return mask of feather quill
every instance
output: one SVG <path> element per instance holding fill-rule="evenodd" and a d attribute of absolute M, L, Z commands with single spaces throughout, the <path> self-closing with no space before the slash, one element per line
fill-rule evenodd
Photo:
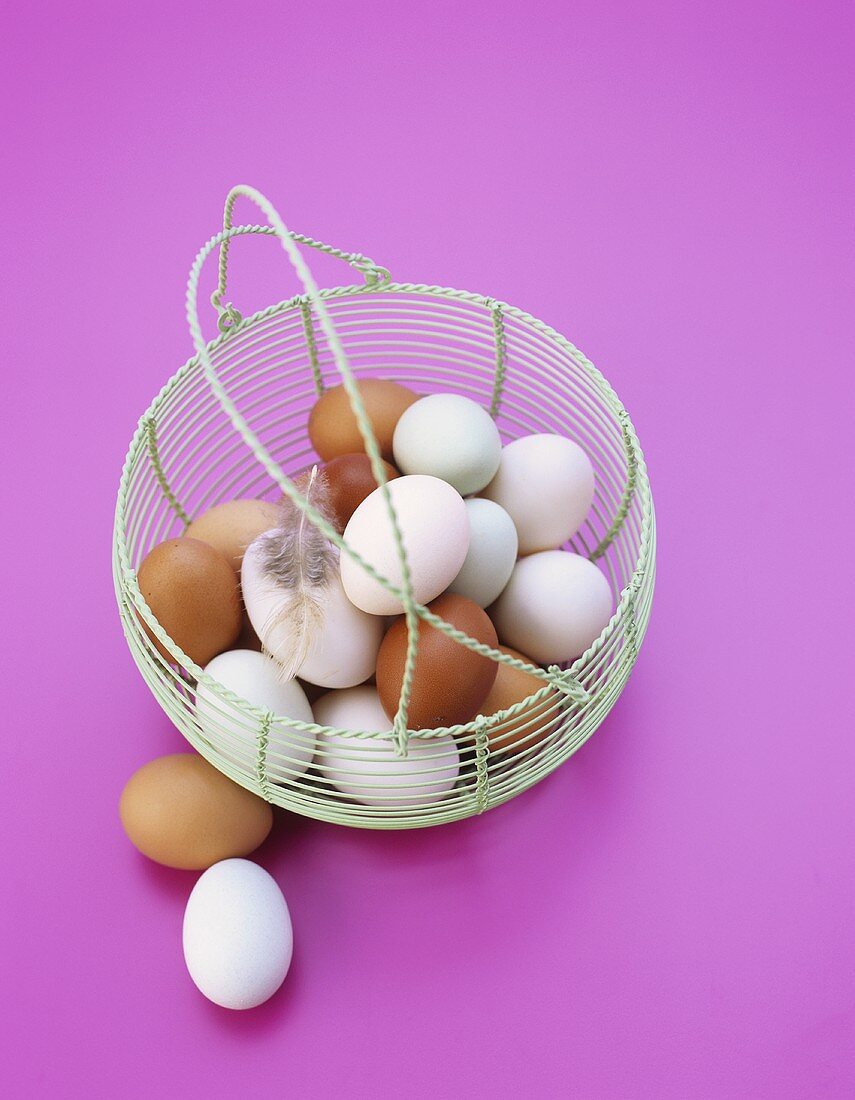
<path fill-rule="evenodd" d="M 323 626 L 329 583 L 338 566 L 338 555 L 335 548 L 299 507 L 287 498 L 283 501 L 279 527 L 261 538 L 260 567 L 265 579 L 281 593 L 261 631 L 261 640 L 265 652 L 275 660 L 282 680 L 292 679 L 303 663 Z M 330 520 L 329 491 L 325 476 L 315 465 L 310 472 L 296 483 L 304 496 L 326 519 Z M 267 647 L 272 635 L 276 637 L 275 651 Z"/>

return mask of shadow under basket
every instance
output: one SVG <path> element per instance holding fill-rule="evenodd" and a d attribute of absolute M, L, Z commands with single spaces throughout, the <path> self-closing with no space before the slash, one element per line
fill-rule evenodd
<path fill-rule="evenodd" d="M 141 419 L 127 456 L 119 488 L 113 546 L 114 581 L 125 635 L 134 659 L 156 699 L 191 745 L 226 775 L 274 804 L 303 815 L 351 826 L 391 829 L 427 826 L 464 818 L 503 803 L 549 774 L 587 740 L 611 710 L 631 673 L 649 621 L 655 576 L 655 529 L 652 499 L 642 452 L 626 410 L 599 371 L 558 332 L 517 308 L 481 295 L 446 288 L 391 281 L 387 272 L 359 254 L 345 253 L 287 230 L 269 203 L 251 188 L 238 187 L 228 197 L 224 230 L 202 247 L 189 277 L 188 315 L 197 353 L 170 379 Z M 135 570 L 155 544 L 183 533 L 189 520 L 216 504 L 242 497 L 278 497 L 315 459 L 306 431 L 310 409 L 323 391 L 344 377 L 392 379 L 421 393 L 448 392 L 467 396 L 492 412 L 504 443 L 530 433 L 556 433 L 579 442 L 595 467 L 596 495 L 588 519 L 567 548 L 596 561 L 611 586 L 615 610 L 607 627 L 583 655 L 569 666 L 544 670 L 541 690 L 509 710 L 450 729 L 407 731 L 336 731 L 270 714 L 235 696 L 196 666 L 160 628 L 140 593 Z M 307 291 L 244 319 L 223 298 L 229 242 L 252 233 L 276 236 L 294 265 Z M 216 250 L 220 257 L 219 337 L 208 344 L 203 340 L 196 310 L 197 287 L 204 260 Z M 319 248 L 351 264 L 361 278 L 353 285 L 317 290 L 296 244 Z M 419 768 L 389 787 L 382 778 L 395 763 L 376 764 L 377 747 L 386 749 L 395 742 L 400 766 L 417 757 Z M 239 195 L 256 202 L 272 224 L 232 226 L 232 208 Z M 197 686 L 207 688 L 203 722 L 197 715 Z M 155 635 L 170 658 L 163 657 L 149 635 Z M 337 747 L 334 761 L 327 752 L 332 738 Z"/>

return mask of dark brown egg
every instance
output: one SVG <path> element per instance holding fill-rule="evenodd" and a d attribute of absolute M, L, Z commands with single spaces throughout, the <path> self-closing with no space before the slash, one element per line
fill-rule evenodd
<path fill-rule="evenodd" d="M 379 486 L 373 473 L 368 455 L 363 452 L 341 455 L 331 460 L 322 467 L 322 473 L 326 481 L 329 507 L 336 527 L 341 534 L 359 504 Z M 398 471 L 389 462 L 384 462 L 386 478 L 390 481 L 400 476 Z"/>
<path fill-rule="evenodd" d="M 223 859 L 247 856 L 265 840 L 272 826 L 272 811 L 270 805 L 254 794 L 234 783 L 200 756 L 191 753 L 164 756 L 150 761 L 133 775 L 123 790 L 119 809 L 123 827 L 132 844 L 150 859 L 172 868 L 202 870 Z"/>
<path fill-rule="evenodd" d="M 497 662 L 477 654 L 455 642 L 435 628 L 420 620 L 419 642 L 408 715 L 408 726 L 413 729 L 443 727 L 467 722 L 477 714 L 497 675 Z M 391 719 L 398 709 L 407 648 L 407 627 L 405 617 L 400 617 L 390 626 L 380 646 L 377 664 L 377 688 L 382 705 Z M 444 594 L 428 605 L 430 610 L 453 626 L 484 644 L 494 647 L 498 644 L 495 629 L 485 612 L 471 600 L 455 594 Z"/>
<path fill-rule="evenodd" d="M 309 418 L 308 433 L 315 450 L 325 462 L 339 456 L 364 451 L 365 447 L 344 386 L 340 385 L 326 391 L 315 404 Z M 418 394 L 397 383 L 379 379 L 363 379 L 358 381 L 358 387 L 365 409 L 374 431 L 382 458 L 392 460 L 392 441 L 395 428 L 403 412 L 419 398 Z"/>
<path fill-rule="evenodd" d="M 242 614 L 237 577 L 233 566 L 221 553 L 205 542 L 186 537 L 167 540 L 154 548 L 139 566 L 138 579 L 141 592 L 155 617 L 166 632 L 197 665 L 204 666 L 216 655 L 233 646 L 242 630 Z M 158 646 L 169 660 L 169 655 Z"/>
<path fill-rule="evenodd" d="M 559 716 L 556 712 L 557 691 L 552 691 L 542 701 L 527 708 L 516 718 L 489 731 L 490 751 L 498 753 L 517 753 L 536 744 L 547 736 L 556 726 Z M 479 708 L 481 714 L 488 716 L 507 709 L 523 701 L 546 686 L 546 682 L 532 674 L 498 663 L 496 679 L 486 698 Z M 537 662 L 513 649 L 503 646 L 497 646 L 501 651 L 515 658 L 536 666 Z"/>

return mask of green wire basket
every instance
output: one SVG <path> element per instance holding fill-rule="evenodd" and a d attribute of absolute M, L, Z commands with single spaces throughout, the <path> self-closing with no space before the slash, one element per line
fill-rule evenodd
<path fill-rule="evenodd" d="M 268 200 L 253 188 L 238 186 L 227 197 L 223 230 L 207 242 L 196 257 L 187 283 L 187 317 L 197 352 L 166 384 L 141 419 L 130 446 L 119 485 L 113 545 L 114 578 L 121 620 L 133 657 L 158 702 L 194 748 L 222 772 L 268 801 L 300 814 L 346 825 L 385 829 L 427 826 L 461 819 L 503 803 L 549 774 L 587 740 L 614 706 L 636 661 L 650 615 L 655 573 L 655 522 L 644 458 L 628 414 L 600 372 L 564 337 L 527 313 L 489 297 L 437 286 L 392 282 L 388 272 L 360 254 L 344 252 L 288 230 Z M 612 589 L 616 610 L 603 632 L 582 656 L 567 667 L 537 668 L 476 642 L 413 601 L 401 536 L 388 492 L 384 492 L 405 580 L 398 590 L 354 553 L 296 489 L 293 479 L 314 461 L 306 430 L 310 408 L 328 385 L 344 383 L 379 484 L 385 485 L 383 465 L 353 378 L 387 377 L 421 392 L 463 393 L 489 409 L 505 442 L 529 433 L 558 433 L 578 441 L 595 465 L 596 495 L 589 517 L 567 548 L 598 562 Z M 251 705 L 208 676 L 165 634 L 141 595 L 135 570 L 155 544 L 183 533 L 192 517 L 234 497 L 269 497 L 274 485 L 332 540 L 401 599 L 410 631 L 399 711 L 387 731 L 336 730 L 283 717 Z M 469 649 L 538 676 L 541 689 L 509 709 L 448 729 L 408 730 L 406 717 L 421 618 Z M 277 236 L 305 291 L 244 319 L 224 298 L 230 242 L 249 233 Z M 360 274 L 362 283 L 319 290 L 297 246 L 299 242 L 344 260 Z M 219 283 L 213 298 L 220 336 L 206 344 L 197 312 L 198 284 L 205 259 L 219 251 Z M 232 225 L 233 208 L 239 196 L 252 200 L 267 218 L 267 225 Z M 396 768 L 401 772 L 393 789 L 382 782 Z M 196 695 L 203 688 L 206 705 L 197 712 Z"/>

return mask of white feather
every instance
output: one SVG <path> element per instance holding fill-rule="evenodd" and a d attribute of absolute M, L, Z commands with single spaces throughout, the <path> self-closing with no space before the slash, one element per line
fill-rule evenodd
<path fill-rule="evenodd" d="M 337 551 L 303 511 L 286 498 L 283 503 L 279 527 L 259 539 L 259 562 L 263 578 L 280 593 L 259 633 L 264 650 L 277 662 L 282 680 L 293 678 L 309 653 L 318 634 L 322 630 L 330 580 L 337 569 L 338 559 Z M 305 480 L 305 485 L 298 484 L 306 498 L 326 519 L 330 519 L 327 486 L 324 476 L 315 465 Z M 267 645 L 275 633 L 275 650 Z"/>

